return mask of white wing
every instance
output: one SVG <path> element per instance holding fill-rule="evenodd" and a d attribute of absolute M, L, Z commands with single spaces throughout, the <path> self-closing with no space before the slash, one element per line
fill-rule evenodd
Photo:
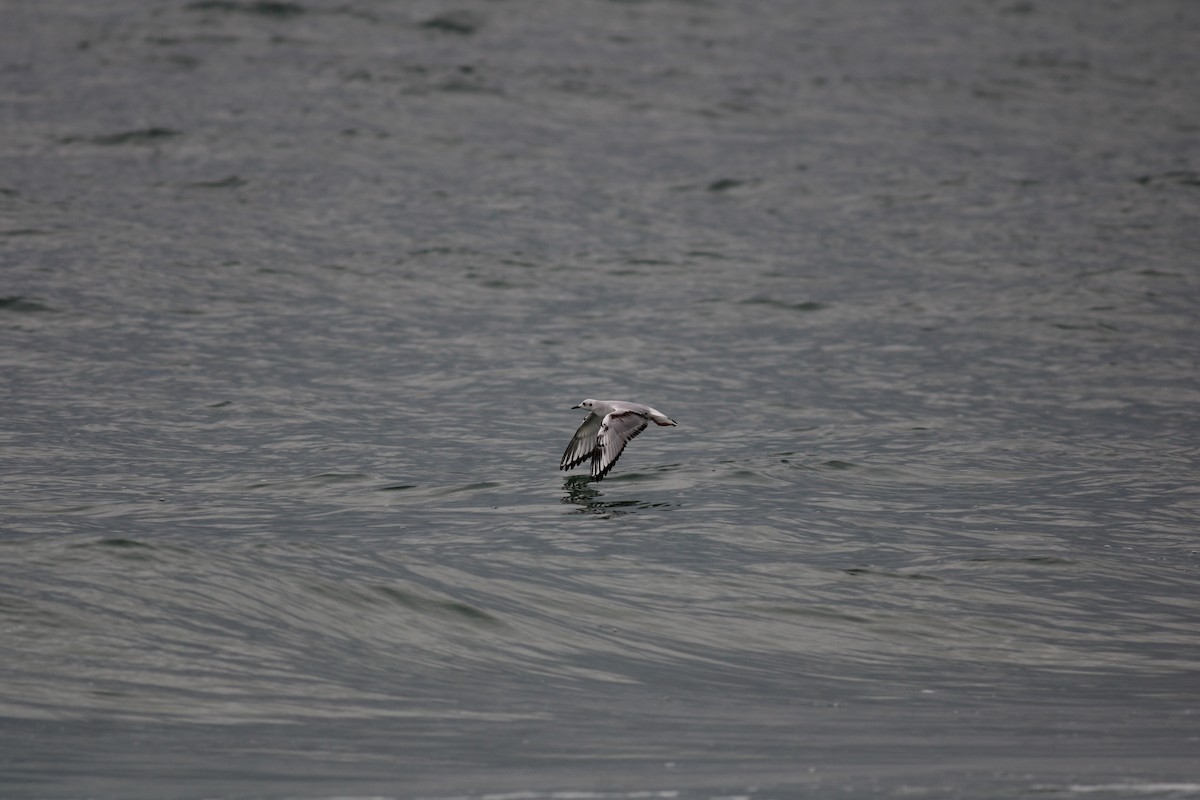
<path fill-rule="evenodd" d="M 572 469 L 591 457 L 597 446 L 597 437 L 602 424 L 602 418 L 594 413 L 589 413 L 574 435 L 566 449 L 560 462 L 560 470 Z"/>
<path fill-rule="evenodd" d="M 601 480 L 617 462 L 627 443 L 643 431 L 648 426 L 648 421 L 638 413 L 633 411 L 615 411 L 604 417 L 597 436 L 596 445 L 592 454 L 591 475 L 594 480 Z"/>

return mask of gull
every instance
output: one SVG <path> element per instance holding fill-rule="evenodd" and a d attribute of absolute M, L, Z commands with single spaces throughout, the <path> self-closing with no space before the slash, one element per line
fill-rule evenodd
<path fill-rule="evenodd" d="M 560 469 L 565 470 L 571 469 L 591 459 L 591 478 L 599 482 L 608 473 L 618 460 L 627 443 L 641 433 L 651 421 L 660 426 L 677 426 L 675 421 L 648 405 L 626 401 L 585 399 L 573 409 L 585 408 L 591 410 L 575 433 L 560 462 Z"/>

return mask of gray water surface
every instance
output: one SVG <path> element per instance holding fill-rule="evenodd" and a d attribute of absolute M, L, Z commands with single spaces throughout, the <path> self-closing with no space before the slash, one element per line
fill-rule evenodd
<path fill-rule="evenodd" d="M 1200 284 L 1200 7 L 1190 2 L 534 2 L 177 2 L 0 0 L 0 412 L 0 795 L 45 798 L 243 798 L 1200 797 L 1200 492 L 1197 433 Z M 603 483 L 554 470 L 586 396 L 646 401 L 681 423 L 640 435 Z"/>

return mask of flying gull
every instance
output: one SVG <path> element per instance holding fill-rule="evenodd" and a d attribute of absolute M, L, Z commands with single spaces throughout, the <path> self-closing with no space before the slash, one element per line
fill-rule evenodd
<path fill-rule="evenodd" d="M 626 401 L 586 399 L 572 408 L 585 408 L 591 411 L 575 433 L 560 462 L 560 469 L 566 470 L 571 469 L 590 459 L 591 463 L 591 477 L 597 481 L 601 480 L 617 462 L 627 443 L 643 431 L 651 421 L 660 426 L 676 426 L 675 421 L 648 405 Z"/>

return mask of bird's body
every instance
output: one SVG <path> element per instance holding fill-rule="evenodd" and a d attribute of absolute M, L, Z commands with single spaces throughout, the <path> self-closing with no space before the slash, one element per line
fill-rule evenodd
<path fill-rule="evenodd" d="M 600 400 L 586 399 L 573 408 L 587 408 L 590 412 L 575 433 L 560 462 L 560 469 L 571 469 L 590 459 L 591 463 L 591 477 L 595 480 L 601 480 L 615 464 L 627 443 L 638 435 L 652 422 L 662 426 L 676 426 L 676 422 L 650 406 L 638 403 L 615 400 Z"/>

